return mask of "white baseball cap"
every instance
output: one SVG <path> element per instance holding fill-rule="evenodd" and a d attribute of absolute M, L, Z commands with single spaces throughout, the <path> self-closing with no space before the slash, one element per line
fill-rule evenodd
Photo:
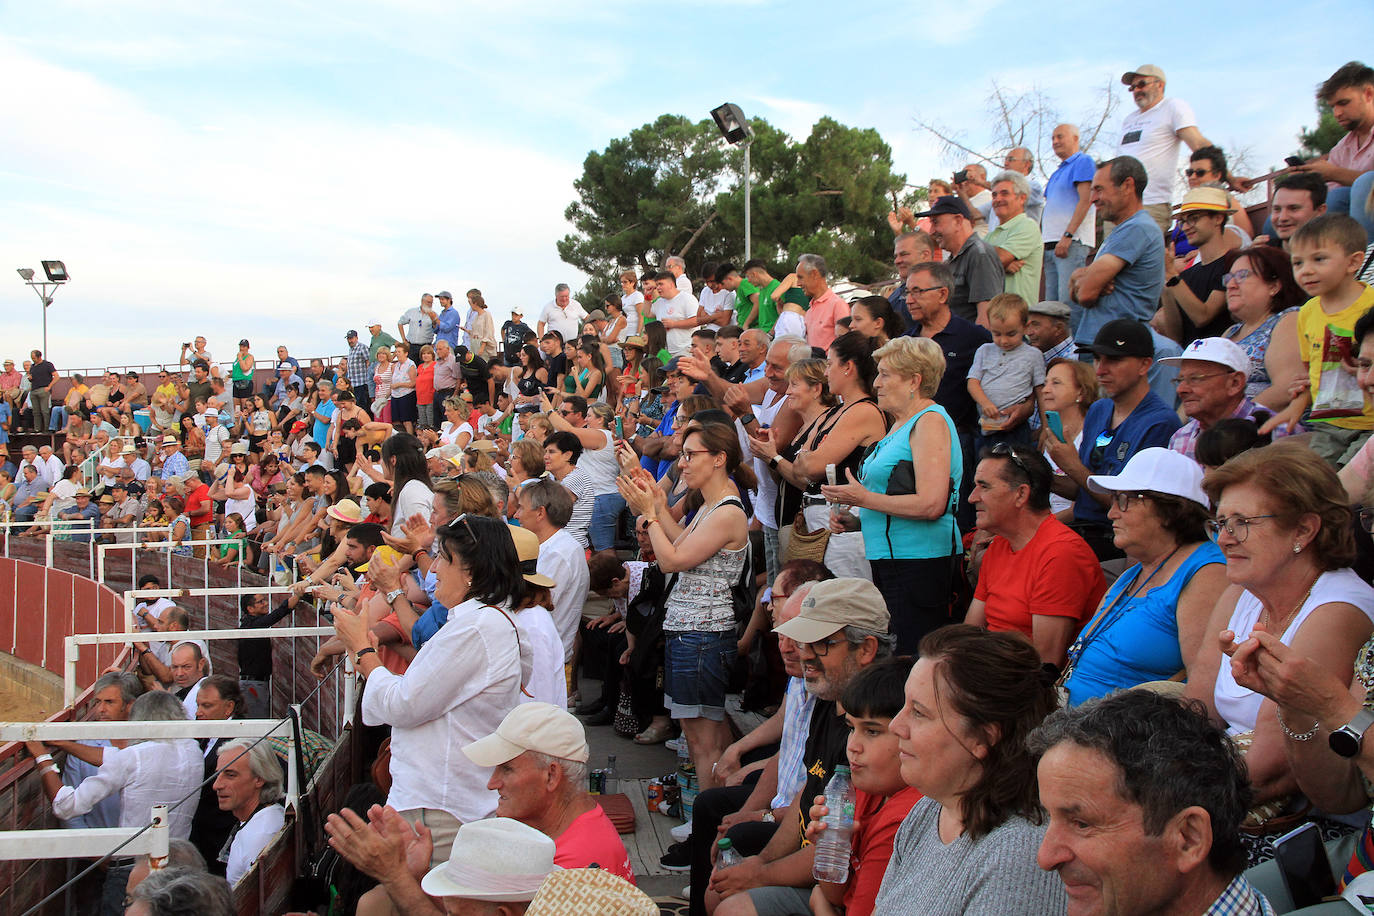
<path fill-rule="evenodd" d="M 535 751 L 553 757 L 585 763 L 590 758 L 583 723 L 565 709 L 546 703 L 534 702 L 520 705 L 507 714 L 494 733 L 462 748 L 466 756 L 479 766 L 496 766 L 507 762 L 528 751 Z"/>
<path fill-rule="evenodd" d="M 1164 365 L 1180 366 L 1184 360 L 1204 361 L 1218 364 L 1232 371 L 1250 375 L 1252 366 L 1250 358 L 1242 348 L 1231 340 L 1220 337 L 1209 337 L 1195 340 L 1184 349 L 1181 356 L 1160 358 L 1157 362 Z"/>
<path fill-rule="evenodd" d="M 434 897 L 456 897 L 483 901 L 523 902 L 532 900 L 546 877 L 559 867 L 554 864 L 556 846 L 553 839 L 537 829 L 510 818 L 495 817 L 470 822 L 461 826 L 454 837 L 451 855 L 448 861 L 431 869 L 420 882 L 424 892 Z"/>
<path fill-rule="evenodd" d="M 1203 471 L 1199 463 L 1178 452 L 1160 446 L 1143 449 L 1132 456 L 1118 475 L 1093 475 L 1088 477 L 1088 488 L 1097 493 L 1131 492 L 1145 491 L 1176 496 L 1194 502 L 1210 510 L 1210 502 L 1202 488 Z"/>

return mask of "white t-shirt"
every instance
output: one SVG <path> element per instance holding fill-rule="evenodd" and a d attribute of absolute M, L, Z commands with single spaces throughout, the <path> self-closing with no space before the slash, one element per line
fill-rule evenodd
<path fill-rule="evenodd" d="M 474 434 L 471 426 L 467 421 L 455 426 L 446 420 L 440 433 L 440 445 L 452 445 L 457 444 L 460 437 L 463 433 L 467 434 L 470 442 Z"/>
<path fill-rule="evenodd" d="M 392 364 L 391 377 L 391 397 L 396 398 L 404 397 L 414 392 L 417 367 L 413 361 L 407 359 L 402 362 Z"/>
<path fill-rule="evenodd" d="M 644 300 L 643 294 L 636 290 L 630 294 L 622 296 L 621 300 L 626 323 L 625 329 L 619 337 L 622 342 L 627 337 L 639 334 L 641 325 L 640 306 Z"/>
<path fill-rule="evenodd" d="M 767 462 L 753 457 L 755 474 L 758 481 L 758 487 L 751 499 L 756 519 L 764 526 L 774 529 L 778 528 L 775 506 L 778 485 L 769 472 Z M 758 429 L 771 425 L 778 412 L 786 400 L 786 395 L 779 395 L 770 388 L 765 391 L 762 404 L 753 406 L 753 412 L 757 420 L 753 430 L 757 435 Z M 743 425 L 736 421 L 738 426 Z"/>
<path fill-rule="evenodd" d="M 703 309 L 709 314 L 723 310 L 728 310 L 730 317 L 723 323 L 712 322 L 709 326 L 719 329 L 734 323 L 736 294 L 722 287 L 720 291 L 714 292 L 708 287 L 704 287 L 698 301 Z"/>
<path fill-rule="evenodd" d="M 588 590 L 589 572 L 584 548 L 563 528 L 541 543 L 536 568 L 537 572 L 554 580 L 557 584 L 552 590 L 554 605 L 552 615 L 563 645 L 563 660 L 565 664 L 571 660 Z"/>
<path fill-rule="evenodd" d="M 791 335 L 805 339 L 806 333 L 804 315 L 789 310 L 785 310 L 779 313 L 772 332 L 775 339 Z"/>
<path fill-rule="evenodd" d="M 205 439 L 204 454 L 204 459 L 212 464 L 217 464 L 222 456 L 224 446 L 229 438 L 229 431 L 222 425 L 217 424 L 214 428 L 207 425 L 204 430 Z"/>
<path fill-rule="evenodd" d="M 544 332 L 557 331 L 562 335 L 565 342 L 574 340 L 577 334 L 579 323 L 587 314 L 581 304 L 575 299 L 570 299 L 566 308 L 560 308 L 554 300 L 547 303 L 541 311 L 538 320 L 545 325 Z"/>
<path fill-rule="evenodd" d="M 1146 171 L 1148 182 L 1143 194 L 1143 205 L 1170 203 L 1178 177 L 1179 149 L 1182 142 L 1177 135 L 1178 130 L 1196 126 L 1196 118 L 1190 106 L 1184 101 L 1173 98 L 1165 98 L 1147 111 L 1134 110 L 1123 118 L 1118 154 L 1133 156 L 1142 163 Z"/>
<path fill-rule="evenodd" d="M 258 810 L 235 832 L 226 867 L 226 878 L 231 887 L 246 874 L 263 851 L 284 825 L 284 807 L 280 804 L 272 804 Z"/>
<path fill-rule="evenodd" d="M 405 484 L 393 505 L 393 519 L 391 527 L 391 535 L 399 537 L 403 535 L 402 526 L 412 515 L 419 513 L 426 521 L 431 517 L 434 493 L 419 480 L 411 480 Z"/>
<path fill-rule="evenodd" d="M 660 297 L 653 303 L 653 313 L 660 321 L 669 320 L 681 320 L 691 318 L 697 314 L 698 304 L 696 298 L 689 293 L 680 292 L 671 299 Z M 689 351 L 693 328 L 689 327 L 666 329 L 666 347 L 673 356 L 681 356 Z"/>
<path fill-rule="evenodd" d="M 521 638 L 531 645 L 533 657 L 533 668 L 525 688 L 529 696 L 521 695 L 520 702 L 547 702 L 561 709 L 567 704 L 567 690 L 564 672 L 564 649 L 561 636 L 550 612 L 543 607 L 535 606 L 513 614 Z"/>
<path fill-rule="evenodd" d="M 166 598 L 159 598 L 149 602 L 139 602 L 134 607 L 135 625 L 142 630 L 151 630 L 151 621 L 160 619 L 162 612 L 167 609 L 175 606 L 173 602 Z M 150 648 L 160 643 L 150 643 Z"/>
<path fill-rule="evenodd" d="M 680 292 L 692 295 L 693 291 L 692 283 L 685 273 L 676 277 L 675 283 Z"/>

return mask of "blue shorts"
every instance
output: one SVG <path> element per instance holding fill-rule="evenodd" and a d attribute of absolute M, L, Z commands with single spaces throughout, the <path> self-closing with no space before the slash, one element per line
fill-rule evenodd
<path fill-rule="evenodd" d="M 681 632 L 665 632 L 666 645 L 665 660 L 665 704 L 674 719 L 701 718 L 723 721 L 725 714 L 725 700 L 730 671 L 737 655 L 737 638 L 733 630 L 718 632 L 689 631 Z"/>

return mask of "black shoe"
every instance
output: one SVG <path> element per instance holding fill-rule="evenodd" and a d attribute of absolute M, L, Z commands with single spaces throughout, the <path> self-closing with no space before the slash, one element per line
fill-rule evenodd
<path fill-rule="evenodd" d="M 606 704 L 603 697 L 591 702 L 581 704 L 574 709 L 576 715 L 581 716 L 596 715 L 606 708 Z"/>
<path fill-rule="evenodd" d="M 601 711 L 589 716 L 582 716 L 583 725 L 590 727 L 611 725 L 614 721 L 615 715 L 615 711 L 608 707 L 603 707 Z"/>
<path fill-rule="evenodd" d="M 660 859 L 660 866 L 671 872 L 685 872 L 690 871 L 691 863 L 690 849 L 688 844 L 680 842 L 671 845 Z"/>

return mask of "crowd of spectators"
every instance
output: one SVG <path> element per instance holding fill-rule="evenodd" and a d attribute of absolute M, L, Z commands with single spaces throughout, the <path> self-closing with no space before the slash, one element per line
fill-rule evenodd
<path fill-rule="evenodd" d="M 381 320 L 347 332 L 345 359 L 303 363 L 280 346 L 265 386 L 247 339 L 227 370 L 197 337 L 151 391 L 134 373 L 74 384 L 60 408 L 46 398 L 57 371 L 35 351 L 22 376 L 7 362 L 0 430 L 62 422 L 62 448 L 26 446 L 3 482 L 13 518 L 94 523 L 63 536 L 123 539 L 101 528 L 156 527 L 210 562 L 298 580 L 284 603 L 245 597 L 243 627 L 271 626 L 303 605 L 328 610 L 337 631 L 311 664 L 321 677 L 346 653 L 366 679 L 361 722 L 390 730 L 384 804 L 330 818 L 334 849 L 377 881 L 357 912 L 454 913 L 466 898 L 535 914 L 554 869 L 598 868 L 633 884 L 626 850 L 588 789 L 586 723 L 643 744 L 678 741 L 701 795 L 662 867 L 689 873 L 691 913 L 1272 912 L 1258 866 L 1293 823 L 1314 819 L 1351 877 L 1374 866 L 1366 773 L 1374 618 L 1374 442 L 1374 247 L 1369 244 L 1374 137 L 1374 69 L 1349 63 L 1318 90 L 1348 133 L 1330 155 L 1284 170 L 1266 220 L 1256 226 L 1233 196 L 1249 190 L 1152 64 L 1122 76 L 1134 102 L 1114 154 L 1093 162 L 1070 124 L 1052 131 L 1058 165 L 1042 188 L 1023 147 L 932 184 L 927 210 L 893 210 L 895 286 L 841 294 L 824 257 L 806 253 L 780 271 L 760 260 L 704 264 L 694 283 L 682 258 L 618 276 L 622 291 L 588 310 L 560 283 L 529 327 L 519 307 L 498 330 L 481 292 L 424 294 L 388 334 Z M 152 790 L 218 773 L 198 812 L 182 810 L 172 830 L 238 877 L 279 825 L 280 771 L 262 748 L 155 740 L 126 748 L 70 746 L 64 772 L 35 746 L 58 816 L 93 818 L 140 822 Z M 212 674 L 202 644 L 136 643 L 138 671 L 96 684 L 110 718 L 224 718 L 266 708 L 271 654 L 245 641 L 238 679 Z M 842 886 L 812 880 L 827 780 L 848 765 L 858 797 L 851 878 Z M 139 607 L 143 626 L 185 630 L 185 611 L 158 601 Z M 766 721 L 740 735 L 726 698 L 738 692 Z M 717 838 L 729 838 L 744 861 L 714 868 Z M 1192 153 L 1176 206 L 1180 146 Z M 518 873 L 490 853 L 520 850 Z"/>

